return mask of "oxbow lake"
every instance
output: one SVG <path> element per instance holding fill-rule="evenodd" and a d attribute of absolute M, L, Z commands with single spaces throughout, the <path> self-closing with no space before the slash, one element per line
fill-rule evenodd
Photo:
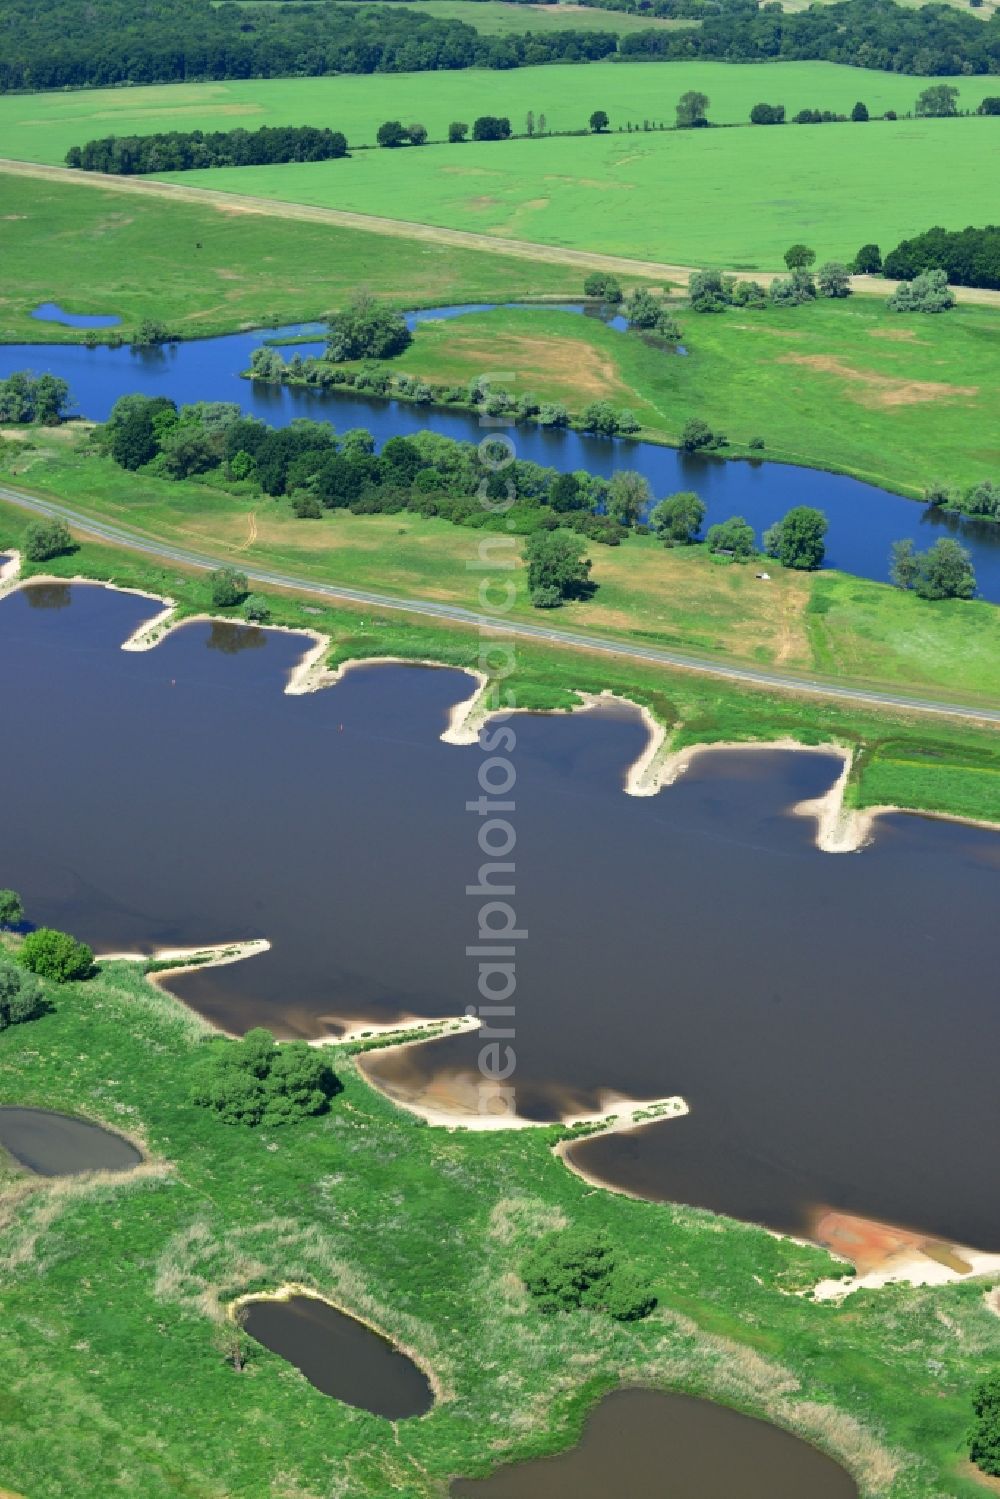
<path fill-rule="evenodd" d="M 707 525 L 740 513 L 761 533 L 795 504 L 810 504 L 824 510 L 829 520 L 826 566 L 886 582 L 892 542 L 908 536 L 923 548 L 941 534 L 956 535 L 972 552 L 981 597 L 1000 603 L 1000 525 L 936 512 L 902 496 L 844 476 L 784 464 L 692 455 L 650 443 L 606 439 L 526 425 L 508 429 L 519 457 L 563 470 L 585 469 L 607 477 L 617 468 L 637 469 L 649 480 L 656 498 L 684 489 L 696 489 L 708 506 Z M 133 392 L 168 396 L 179 404 L 215 400 L 236 401 L 247 412 L 280 427 L 298 416 L 331 421 L 340 431 L 359 426 L 372 430 L 379 445 L 390 437 L 430 429 L 460 440 L 479 441 L 496 426 L 484 427 L 475 413 L 249 382 L 239 377 L 261 344 L 316 334 L 315 340 L 284 348 L 284 354 L 319 355 L 324 347 L 321 324 L 302 324 L 140 350 L 61 344 L 0 345 L 0 378 L 22 369 L 58 374 L 69 382 L 80 415 L 104 421 L 118 397 Z M 410 313 L 410 323 L 488 310 L 490 304 L 465 304 Z M 580 305 L 563 304 L 566 315 L 581 315 Z"/>
<path fill-rule="evenodd" d="M 1000 1250 L 1000 1194 L 992 1190 L 1000 1115 L 995 1065 L 1000 1033 L 994 941 L 1000 881 L 1000 838 L 985 830 L 898 814 L 881 820 L 874 845 L 854 857 L 819 853 L 812 822 L 788 809 L 828 788 L 841 767 L 831 756 L 773 750 L 713 752 L 653 799 L 623 795 L 623 773 L 646 744 L 639 718 L 624 706 L 573 716 L 516 718 L 516 913 L 528 933 L 517 963 L 515 1084 L 520 1111 L 542 1120 L 597 1106 L 605 1088 L 640 1099 L 683 1094 L 691 1115 L 582 1147 L 600 1173 L 653 1197 L 681 1200 L 801 1233 L 825 1206 L 914 1227 L 946 1240 Z M 329 1035 L 343 1020 L 458 1015 L 476 1000 L 474 904 L 465 895 L 482 859 L 467 799 L 477 796 L 482 751 L 439 742 L 451 706 L 469 695 L 471 679 L 457 671 L 385 665 L 354 669 L 335 689 L 296 698 L 282 693 L 305 639 L 233 625 L 188 624 L 143 655 L 119 647 L 156 605 L 93 586 L 32 586 L 0 601 L 0 695 L 17 733 L 4 736 L 0 762 L 19 795 L 5 806 L 0 885 L 20 889 L 36 921 L 71 930 L 99 950 L 147 950 L 268 936 L 272 951 L 249 961 L 174 979 L 175 991 L 211 1019 L 237 1032 L 262 1023 L 285 1035 Z M 370 1064 L 400 1096 L 463 1105 L 476 1072 L 477 1041 L 466 1033 Z"/>

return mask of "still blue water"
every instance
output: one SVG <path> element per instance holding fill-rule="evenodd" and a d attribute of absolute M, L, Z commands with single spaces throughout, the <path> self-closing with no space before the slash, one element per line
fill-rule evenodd
<path fill-rule="evenodd" d="M 823 510 L 829 518 L 826 566 L 885 582 L 891 542 L 906 537 L 925 547 L 941 532 L 957 535 L 972 553 L 981 597 L 1000 603 L 1000 526 L 929 511 L 912 500 L 848 477 L 779 463 L 691 455 L 649 443 L 607 439 L 528 425 L 509 430 L 519 457 L 564 470 L 584 469 L 608 477 L 617 468 L 636 469 L 647 478 L 657 498 L 686 488 L 698 491 L 708 508 L 708 524 L 742 514 L 760 533 L 795 504 L 811 504 Z M 381 445 L 387 438 L 429 429 L 457 439 L 479 442 L 490 430 L 474 413 L 340 394 L 251 383 L 239 377 L 262 342 L 320 332 L 319 325 L 311 323 L 137 350 L 64 344 L 0 345 L 0 378 L 23 369 L 60 375 L 69 382 L 80 415 L 103 421 L 120 395 L 135 392 L 168 396 L 180 404 L 205 400 L 238 402 L 244 410 L 280 427 L 299 416 L 331 421 L 340 430 L 366 426 Z M 486 303 L 431 309 L 408 315 L 412 323 L 486 309 Z M 320 336 L 291 350 L 306 358 L 324 351 Z M 566 311 L 579 313 L 581 308 L 567 303 Z"/>

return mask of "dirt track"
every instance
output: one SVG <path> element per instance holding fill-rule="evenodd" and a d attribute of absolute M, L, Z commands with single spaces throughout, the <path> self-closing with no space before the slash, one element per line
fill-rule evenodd
<path fill-rule="evenodd" d="M 85 172 L 59 167 L 0 158 L 0 173 L 131 194 L 138 194 L 213 207 L 221 212 L 254 214 L 352 229 L 464 249 L 472 249 L 553 264 L 615 272 L 624 275 L 639 275 L 684 286 L 695 267 L 560 247 L 324 207 L 280 201 L 139 178 Z M 961 302 L 1000 307 L 1000 291 L 956 287 L 956 296 Z M 897 284 L 880 278 L 852 277 L 853 290 L 862 294 L 885 296 Z M 759 272 L 755 278 L 766 285 L 782 272 Z"/>

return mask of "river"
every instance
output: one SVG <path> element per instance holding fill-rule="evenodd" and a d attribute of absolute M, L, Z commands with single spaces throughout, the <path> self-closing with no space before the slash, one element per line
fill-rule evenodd
<path fill-rule="evenodd" d="M 680 782 L 649 800 L 623 795 L 623 772 L 646 742 L 638 717 L 622 706 L 571 717 L 523 716 L 516 723 L 517 913 L 528 933 L 518 964 L 515 1080 L 520 1111 L 542 1119 L 597 1105 L 603 1088 L 642 1098 L 683 1094 L 691 1116 L 589 1146 L 634 1189 L 803 1232 L 826 1205 L 910 1226 L 951 1241 L 1000 1250 L 1000 1207 L 994 1155 L 1000 1120 L 995 1064 L 1000 1034 L 994 940 L 1000 881 L 1000 840 L 988 831 L 902 815 L 882 819 L 874 845 L 855 857 L 818 853 L 810 820 L 788 815 L 791 804 L 824 791 L 840 768 L 830 756 L 779 751 L 720 752 L 697 759 Z M 481 751 L 439 742 L 451 705 L 469 695 L 470 679 L 457 671 L 385 665 L 355 669 L 333 691 L 286 697 L 282 687 L 304 641 L 235 625 L 188 624 L 148 654 L 122 653 L 120 643 L 156 606 L 142 599 L 76 585 L 24 589 L 0 602 L 0 694 L 10 726 L 1 752 L 7 786 L 0 884 L 22 890 L 33 920 L 71 930 L 99 950 L 150 949 L 268 936 L 273 946 L 264 957 L 174 980 L 176 991 L 213 1020 L 238 1031 L 263 1022 L 284 1035 L 323 1035 L 340 1020 L 456 1015 L 477 999 L 475 967 L 464 951 L 474 936 L 475 904 L 464 895 L 482 858 L 466 800 L 477 795 Z M 478 1050 L 468 1034 L 377 1061 L 378 1071 L 395 1089 L 462 1101 Z"/>
<path fill-rule="evenodd" d="M 651 443 L 613 440 L 526 425 L 512 429 L 518 457 L 563 470 L 585 469 L 606 477 L 619 467 L 635 469 L 647 478 L 657 499 L 682 489 L 696 489 L 708 506 L 707 525 L 740 513 L 761 533 L 795 504 L 819 506 L 829 517 L 826 566 L 886 582 L 891 544 L 907 536 L 923 548 L 941 534 L 955 534 L 972 553 L 980 595 L 1000 603 L 1000 525 L 939 513 L 886 490 L 843 476 L 774 462 L 722 459 L 711 455 L 687 454 Z M 179 403 L 222 400 L 237 402 L 247 412 L 280 427 L 299 416 L 332 421 L 339 430 L 366 426 L 381 444 L 390 437 L 429 429 L 457 439 L 479 442 L 485 433 L 475 413 L 250 382 L 239 377 L 262 342 L 316 333 L 316 340 L 284 349 L 285 357 L 322 353 L 321 325 L 312 324 L 177 343 L 143 350 L 63 344 L 0 344 L 0 378 L 24 369 L 55 374 L 67 380 L 82 416 L 104 421 L 118 397 L 133 392 L 167 396 Z M 409 316 L 412 322 L 486 309 L 470 306 L 430 309 Z"/>

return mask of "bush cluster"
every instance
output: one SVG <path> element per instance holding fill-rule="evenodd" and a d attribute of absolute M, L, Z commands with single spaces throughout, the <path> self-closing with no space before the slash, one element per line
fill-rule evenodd
<path fill-rule="evenodd" d="M 146 136 L 108 137 L 70 148 L 65 157 L 66 167 L 122 175 L 297 162 L 314 162 L 347 156 L 347 138 L 340 132 L 314 126 L 265 126 L 251 132 L 244 129 L 206 133 L 202 131 L 157 133 Z"/>
<path fill-rule="evenodd" d="M 0 953 L 0 1032 L 13 1025 L 34 1019 L 43 1012 L 45 1005 L 41 987 L 37 978 Z"/>
<path fill-rule="evenodd" d="M 633 1266 L 623 1263 L 604 1232 L 577 1227 L 570 1227 L 544 1235 L 522 1261 L 521 1275 L 527 1289 L 543 1313 L 569 1312 L 582 1308 L 603 1312 L 619 1321 L 636 1321 L 648 1316 L 657 1304 L 657 1298 L 647 1278 Z"/>
<path fill-rule="evenodd" d="M 270 1032 L 260 1027 L 249 1032 L 241 1041 L 214 1039 L 206 1044 L 206 1054 L 199 1060 L 191 1095 L 192 1103 L 213 1110 L 224 1122 L 249 1127 L 287 1125 L 324 1112 L 342 1087 L 320 1051 L 301 1041 L 278 1045 Z"/>

